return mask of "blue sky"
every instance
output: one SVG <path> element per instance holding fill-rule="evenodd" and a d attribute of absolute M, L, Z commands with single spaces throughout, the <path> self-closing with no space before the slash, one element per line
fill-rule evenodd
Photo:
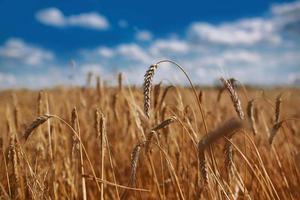
<path fill-rule="evenodd" d="M 21 87 L 38 88 L 51 86 L 59 84 L 84 84 L 85 74 L 90 71 L 99 75 L 109 83 L 114 83 L 116 73 L 122 71 L 125 75 L 128 83 L 137 84 L 142 84 L 143 75 L 149 65 L 161 59 L 167 58 L 175 60 L 183 66 L 191 76 L 195 83 L 206 84 L 215 83 L 219 76 L 234 77 L 245 83 L 269 85 L 274 84 L 293 84 L 299 82 L 300 78 L 300 1 L 263 1 L 259 0 L 245 1 L 232 0 L 224 1 L 153 1 L 79 0 L 47 0 L 43 1 L 33 0 L 20 1 L 12 0 L 0 0 L 0 88 Z M 156 79 L 168 82 L 185 84 L 186 81 L 177 70 L 166 64 L 159 69 Z"/>

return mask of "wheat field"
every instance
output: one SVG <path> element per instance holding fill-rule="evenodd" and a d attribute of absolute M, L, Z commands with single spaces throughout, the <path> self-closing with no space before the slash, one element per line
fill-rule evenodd
<path fill-rule="evenodd" d="M 119 84 L 115 87 L 105 86 L 98 77 L 97 83 L 88 84 L 84 87 L 58 87 L 39 91 L 29 90 L 7 90 L 0 93 L 0 125 L 1 135 L 0 158 L 1 162 L 0 177 L 0 199 L 181 199 L 300 199 L 300 141 L 299 137 L 300 123 L 300 90 L 296 88 L 258 88 L 246 87 L 239 83 L 231 80 L 221 79 L 219 87 L 183 87 L 166 85 L 151 82 L 156 68 L 152 66 L 146 73 L 144 86 L 123 86 L 121 73 L 117 78 Z"/>

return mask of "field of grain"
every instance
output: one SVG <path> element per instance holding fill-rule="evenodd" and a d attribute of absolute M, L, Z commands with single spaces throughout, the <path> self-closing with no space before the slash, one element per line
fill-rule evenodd
<path fill-rule="evenodd" d="M 56 88 L 39 91 L 25 90 L 9 90 L 0 92 L 0 125 L 1 135 L 0 158 L 1 162 L 0 177 L 0 199 L 184 199 L 300 199 L 300 141 L 299 137 L 300 123 L 300 90 L 296 88 L 282 88 L 262 89 L 246 87 L 228 80 L 219 81 L 224 87 L 203 88 L 197 85 L 195 88 L 170 86 L 152 82 L 153 70 L 149 69 L 144 86 L 129 87 L 123 86 L 121 74 L 119 78 L 119 85 L 115 87 L 104 86 L 98 78 L 98 84 L 92 84 L 88 87 Z"/>

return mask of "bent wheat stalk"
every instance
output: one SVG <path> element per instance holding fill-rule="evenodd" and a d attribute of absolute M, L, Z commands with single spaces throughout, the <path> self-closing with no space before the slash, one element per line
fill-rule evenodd
<path fill-rule="evenodd" d="M 151 95 L 152 81 L 156 70 L 159 64 L 164 63 L 170 63 L 174 65 L 180 69 L 184 74 L 188 80 L 190 85 L 192 89 L 198 105 L 201 115 L 205 130 L 206 134 L 208 133 L 207 123 L 206 122 L 204 112 L 201 103 L 199 99 L 195 88 L 190 78 L 184 69 L 177 63 L 171 60 L 162 60 L 160 61 L 159 61 L 155 64 L 151 65 L 144 75 L 144 82 L 143 86 L 144 94 L 144 108 L 145 114 L 149 119 L 150 117 L 150 111 L 151 99 Z"/>
<path fill-rule="evenodd" d="M 232 118 L 222 125 L 208 134 L 202 137 L 198 144 L 198 151 L 200 167 L 200 173 L 201 173 L 204 184 L 205 186 L 208 182 L 207 170 L 204 151 L 213 143 L 215 142 L 222 137 L 225 137 L 230 138 L 235 134 L 237 130 L 241 129 L 243 127 L 243 123 L 242 120 L 236 118 Z"/>

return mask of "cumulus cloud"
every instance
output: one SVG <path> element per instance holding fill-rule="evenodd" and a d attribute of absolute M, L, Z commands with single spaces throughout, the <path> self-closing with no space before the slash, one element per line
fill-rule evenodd
<path fill-rule="evenodd" d="M 149 41 L 151 40 L 153 36 L 151 32 L 147 30 L 140 30 L 136 32 L 135 37 L 137 40 L 142 41 Z"/>
<path fill-rule="evenodd" d="M 34 66 L 37 66 L 54 59 L 54 54 L 51 52 L 27 43 L 21 39 L 17 38 L 10 38 L 1 46 L 0 47 L 0 57 L 10 60 L 15 61 L 17 61 L 23 64 Z"/>
<path fill-rule="evenodd" d="M 299 27 L 300 21 L 300 1 L 295 1 L 295 2 L 280 4 L 276 4 L 271 7 L 271 12 L 273 15 L 274 21 L 280 30 L 286 32 L 290 32 L 297 33 L 299 36 L 300 30 L 300 25 Z"/>
<path fill-rule="evenodd" d="M 295 13 L 297 13 L 300 9 L 300 1 L 294 1 L 296 2 L 286 3 L 278 4 L 274 4 L 271 8 L 271 12 L 276 15 L 289 15 Z"/>
<path fill-rule="evenodd" d="M 189 44 L 185 41 L 181 41 L 176 39 L 162 39 L 154 41 L 150 48 L 150 52 L 154 55 L 171 54 L 169 53 L 173 54 L 175 53 L 184 54 L 188 53 L 188 52 L 190 48 Z"/>
<path fill-rule="evenodd" d="M 131 44 L 122 44 L 118 46 L 117 45 L 116 51 L 118 54 L 119 55 L 123 57 L 123 58 L 127 60 L 128 59 L 134 61 L 138 61 L 142 63 L 146 63 L 150 61 L 151 59 L 149 55 L 143 48 L 138 45 L 134 43 L 129 43 Z"/>
<path fill-rule="evenodd" d="M 200 22 L 196 22 L 191 25 L 188 31 L 190 36 L 192 40 L 200 42 L 206 41 L 208 42 L 227 45 L 251 45 L 256 44 L 261 42 L 276 43 L 280 42 L 280 37 L 275 30 L 274 24 L 270 21 L 265 19 L 257 18 L 251 19 L 244 19 L 231 23 L 225 23 L 220 25 L 216 25 Z"/>
<path fill-rule="evenodd" d="M 100 56 L 105 58 L 109 58 L 113 57 L 114 53 L 114 52 L 111 48 L 105 47 L 100 47 L 96 49 L 96 51 Z"/>
<path fill-rule="evenodd" d="M 200 59 L 196 59 L 198 65 L 202 66 L 229 67 L 239 65 L 240 65 L 242 69 L 244 65 L 252 65 L 254 66 L 262 60 L 261 56 L 257 53 L 246 50 L 240 49 L 235 49 L 231 50 L 223 51 L 222 52 L 203 55 Z"/>
<path fill-rule="evenodd" d="M 58 27 L 63 27 L 74 26 L 87 28 L 99 30 L 105 30 L 109 28 L 109 23 L 107 19 L 102 15 L 98 13 L 95 12 L 83 13 L 76 15 L 72 15 L 68 16 L 64 15 L 62 11 L 61 11 L 57 8 L 47 8 L 42 10 L 41 10 L 36 13 L 36 18 L 39 22 L 44 24 L 47 25 Z"/>

